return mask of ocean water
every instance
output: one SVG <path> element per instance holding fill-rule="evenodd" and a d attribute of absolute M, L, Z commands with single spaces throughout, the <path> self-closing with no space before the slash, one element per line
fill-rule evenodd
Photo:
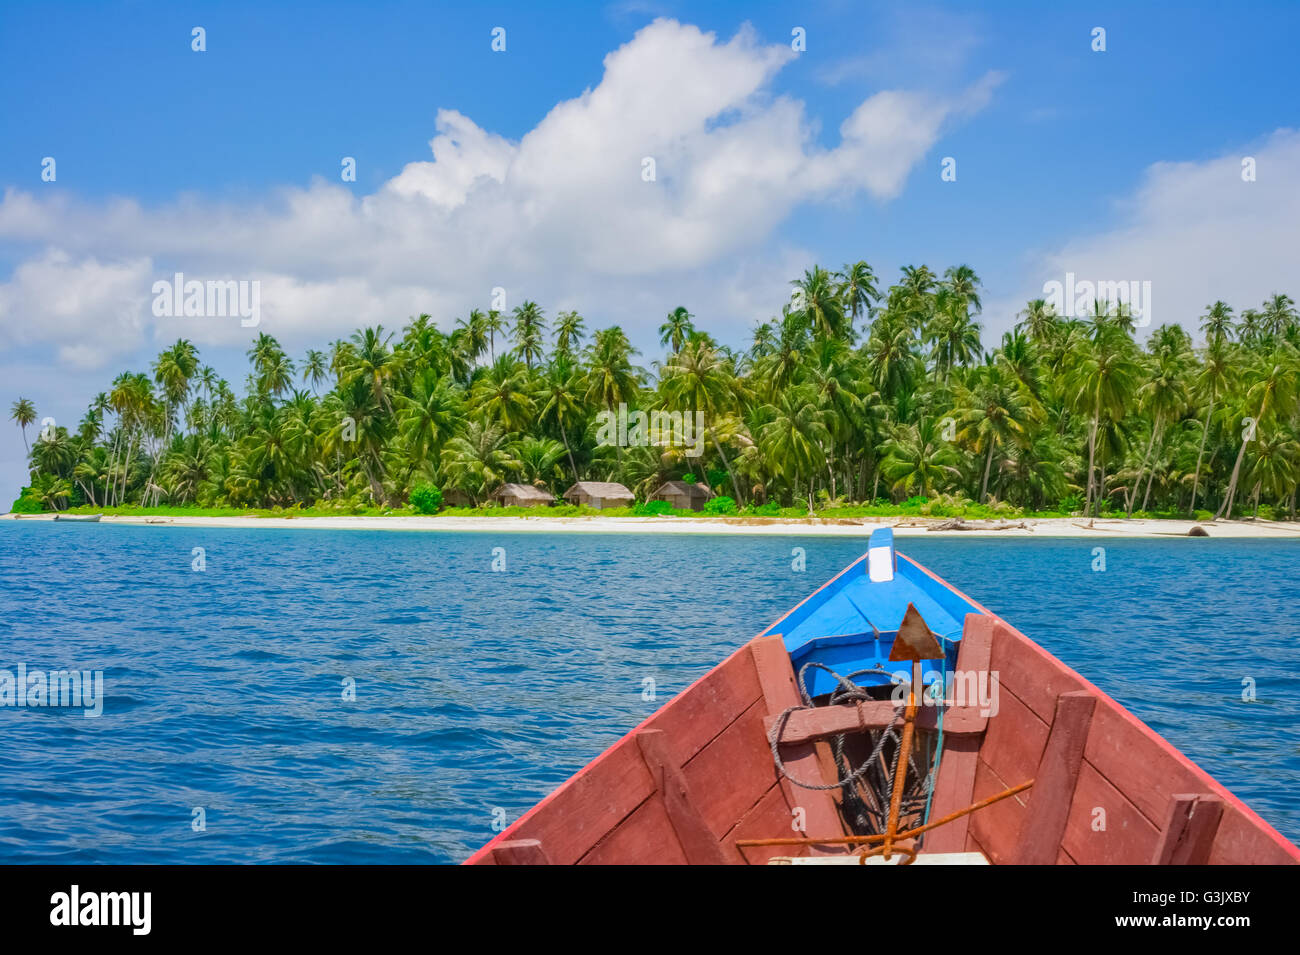
<path fill-rule="evenodd" d="M 866 540 L 766 537 L 390 532 L 0 523 L 0 668 L 103 670 L 103 715 L 86 719 L 81 709 L 0 707 L 0 863 L 448 863 L 460 861 L 494 834 L 493 821 L 512 821 L 634 725 L 858 556 Z M 1300 839 L 1300 626 L 1295 611 L 1300 542 L 943 539 L 901 539 L 900 548 L 1003 617 L 1111 694 L 1233 790 L 1289 838 Z M 791 569 L 795 546 L 806 550 L 806 571 Z M 1253 681 L 1257 701 L 1242 702 L 1243 680 Z M 1093 571 L 1097 546 L 1105 547 L 1105 571 Z"/>

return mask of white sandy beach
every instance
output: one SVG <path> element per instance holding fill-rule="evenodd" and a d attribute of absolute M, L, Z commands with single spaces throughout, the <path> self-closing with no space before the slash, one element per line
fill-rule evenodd
<path fill-rule="evenodd" d="M 699 534 L 867 537 L 876 527 L 892 526 L 898 536 L 937 536 L 1019 538 L 1141 538 L 1186 537 L 1193 526 L 1203 527 L 1211 538 L 1300 538 L 1300 522 L 1248 521 L 1197 522 L 1182 520 L 1098 519 L 1090 526 L 1086 518 L 1011 519 L 1006 521 L 968 521 L 963 529 L 944 529 L 947 518 L 880 518 L 820 519 L 644 517 L 457 516 L 369 516 L 287 517 L 123 516 L 105 515 L 100 523 L 163 526 L 481 532 Z M 53 515 L 3 515 L 3 519 L 53 521 Z"/>

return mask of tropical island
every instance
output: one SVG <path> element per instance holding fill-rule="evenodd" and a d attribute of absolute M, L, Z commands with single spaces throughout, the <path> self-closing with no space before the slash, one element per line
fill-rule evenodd
<path fill-rule="evenodd" d="M 1139 343 L 1137 324 L 1125 304 L 1097 301 L 1085 317 L 1061 315 L 1043 299 L 1028 302 L 995 348 L 982 342 L 980 280 L 969 267 L 905 267 L 896 283 L 881 291 L 871 266 L 860 260 L 834 272 L 816 265 L 792 283 L 792 298 L 738 350 L 718 342 L 681 306 L 658 329 L 666 355 L 646 368 L 620 326 L 592 330 L 575 310 L 549 317 L 529 300 L 510 310 L 473 310 L 445 332 L 425 313 L 398 332 L 370 326 L 293 360 L 271 334 L 257 334 L 241 398 L 183 338 L 157 356 L 147 371 L 124 371 L 93 399 L 75 431 L 59 425 L 28 438 L 38 410 L 20 397 L 10 411 L 27 444 L 31 479 L 11 508 L 16 515 L 58 511 L 203 517 L 436 515 L 457 518 L 546 513 L 553 516 L 846 519 L 897 516 L 1014 521 L 1021 518 L 1294 520 L 1300 472 L 1300 322 L 1292 298 L 1280 293 L 1238 315 L 1221 300 L 1206 307 L 1197 343 L 1180 324 L 1161 324 Z M 580 481 L 622 485 L 632 498 L 592 505 L 580 494 L 556 505 Z M 685 440 L 645 439 L 637 421 L 686 423 Z M 671 483 L 701 487 L 704 500 L 686 507 L 659 492 Z M 537 489 L 525 502 L 501 494 L 506 486 Z"/>

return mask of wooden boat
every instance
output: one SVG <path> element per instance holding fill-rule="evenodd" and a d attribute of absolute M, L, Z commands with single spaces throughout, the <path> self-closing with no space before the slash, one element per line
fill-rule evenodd
<path fill-rule="evenodd" d="M 994 614 L 894 549 L 892 529 L 874 531 L 866 554 L 642 723 L 468 859 L 466 864 L 1271 864 L 1300 862 L 1300 850 L 1190 760 L 1109 697 Z M 909 755 L 900 775 L 899 750 Z"/>
<path fill-rule="evenodd" d="M 103 514 L 88 515 L 56 514 L 54 520 L 59 521 L 82 522 L 99 522 Z"/>

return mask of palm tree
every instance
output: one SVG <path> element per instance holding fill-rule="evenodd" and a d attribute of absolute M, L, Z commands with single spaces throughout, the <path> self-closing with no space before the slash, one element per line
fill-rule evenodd
<path fill-rule="evenodd" d="M 564 454 L 564 448 L 561 443 L 549 438 L 541 438 L 529 435 L 523 438 L 514 445 L 513 452 L 519 463 L 519 471 L 524 480 L 534 485 L 549 485 L 557 473 L 556 464 Z"/>
<path fill-rule="evenodd" d="M 631 363 L 631 357 L 634 353 L 626 336 L 620 327 L 614 326 L 596 332 L 594 340 L 587 350 L 588 370 L 585 383 L 585 401 L 611 411 L 619 404 L 628 402 L 640 386 L 638 370 Z"/>
<path fill-rule="evenodd" d="M 581 343 L 585 333 L 585 321 L 577 311 L 571 310 L 560 313 L 557 318 L 555 352 L 556 356 L 561 356 L 567 360 L 573 357 Z"/>
<path fill-rule="evenodd" d="M 1224 499 L 1214 519 L 1231 515 L 1242 463 L 1252 433 L 1271 424 L 1270 418 L 1293 413 L 1300 393 L 1297 389 L 1297 355 L 1287 345 L 1265 360 L 1246 396 L 1248 406 L 1257 408 L 1252 429 L 1244 428 L 1241 443 Z"/>
<path fill-rule="evenodd" d="M 312 389 L 317 389 L 328 377 L 328 360 L 323 352 L 313 349 L 308 349 L 301 367 L 301 381 L 310 383 Z"/>
<path fill-rule="evenodd" d="M 574 480 L 578 481 L 579 475 L 567 434 L 581 420 L 581 407 L 579 397 L 580 381 L 578 372 L 562 353 L 551 364 L 538 386 L 537 402 L 540 406 L 538 413 L 539 419 L 542 423 L 553 427 L 559 434 L 571 468 Z"/>
<path fill-rule="evenodd" d="M 1261 436 L 1254 444 L 1250 462 L 1246 472 L 1246 484 L 1253 488 L 1254 514 L 1258 517 L 1261 490 L 1280 500 L 1294 492 L 1300 479 L 1300 448 L 1293 437 L 1278 429 Z"/>
<path fill-rule="evenodd" d="M 944 290 L 936 304 L 936 313 L 930 324 L 929 336 L 934 345 L 935 369 L 941 373 L 942 379 L 946 385 L 953 367 L 969 365 L 981 356 L 980 325 L 970 320 L 965 299 L 955 293 Z"/>
<path fill-rule="evenodd" d="M 43 506 L 53 510 L 59 510 L 61 505 L 71 496 L 71 486 L 67 480 L 61 479 L 52 474 L 39 474 L 33 480 L 31 488 L 33 497 Z"/>
<path fill-rule="evenodd" d="M 375 404 L 386 410 L 391 409 L 390 386 L 399 371 L 400 361 L 389 346 L 392 334 L 385 335 L 382 324 L 354 333 L 351 339 L 355 347 L 349 356 L 345 374 L 347 383 L 363 381 L 370 390 Z"/>
<path fill-rule="evenodd" d="M 461 339 L 464 345 L 464 352 L 471 365 L 475 364 L 484 352 L 489 350 L 490 344 L 490 337 L 487 326 L 487 317 L 481 310 L 475 309 L 469 313 L 468 317 L 457 321 L 457 328 L 461 333 Z"/>
<path fill-rule="evenodd" d="M 507 432 L 518 432 L 526 430 L 536 411 L 528 371 L 524 366 L 509 355 L 502 355 L 473 386 L 472 404 L 483 419 L 496 422 Z"/>
<path fill-rule="evenodd" d="M 835 276 L 839 283 L 837 291 L 842 301 L 842 308 L 848 313 L 851 325 L 864 315 L 872 315 L 874 311 L 874 303 L 880 298 L 876 283 L 876 277 L 868 262 L 860 260 L 854 263 L 846 264 Z"/>
<path fill-rule="evenodd" d="M 819 266 L 814 265 L 811 271 L 806 271 L 803 277 L 790 283 L 801 293 L 802 308 L 795 310 L 807 327 L 817 335 L 828 337 L 842 337 L 851 338 L 852 333 L 851 324 L 845 324 L 844 304 L 835 286 L 832 274 Z"/>
<path fill-rule="evenodd" d="M 1263 328 L 1267 334 L 1277 337 L 1282 337 L 1287 329 L 1295 324 L 1297 319 L 1297 314 L 1294 301 L 1287 295 L 1275 292 L 1264 304 L 1261 310 L 1261 316 Z"/>
<path fill-rule="evenodd" d="M 1095 471 L 1098 431 L 1104 414 L 1112 420 L 1122 420 L 1137 389 L 1140 367 L 1132 356 L 1132 341 L 1122 329 L 1099 323 L 1092 339 L 1078 353 L 1067 377 L 1076 405 L 1090 414 L 1092 423 L 1089 433 L 1085 510 L 1092 507 L 1094 516 L 1099 508 L 1102 488 Z"/>
<path fill-rule="evenodd" d="M 963 311 L 979 314 L 982 310 L 982 305 L 978 292 L 981 283 L 978 277 L 969 266 L 961 265 L 948 268 L 945 272 L 942 284 L 955 300 L 962 302 Z"/>
<path fill-rule="evenodd" d="M 545 323 L 542 310 L 535 302 L 526 301 L 513 311 L 515 321 L 514 338 L 519 355 L 523 358 L 530 373 L 534 363 L 541 358 L 543 351 L 543 338 Z"/>
<path fill-rule="evenodd" d="M 1184 381 L 1185 367 L 1181 354 L 1167 352 L 1157 357 L 1150 377 L 1139 389 L 1139 394 L 1151 419 L 1151 435 L 1137 477 L 1128 500 L 1127 517 L 1131 515 L 1136 504 L 1137 492 L 1151 456 L 1152 451 L 1160 437 L 1163 424 L 1179 416 L 1187 404 L 1188 399 Z M 1141 509 L 1146 510 L 1156 470 L 1152 467 Z"/>
<path fill-rule="evenodd" d="M 30 446 L 26 434 L 26 428 L 37 420 L 37 415 L 34 405 L 30 400 L 21 397 L 11 405 L 11 420 L 15 421 L 21 430 L 27 455 L 30 455 Z"/>
<path fill-rule="evenodd" d="M 484 327 L 489 337 L 489 356 L 492 363 L 496 362 L 495 349 L 495 339 L 497 335 L 503 335 L 505 328 L 505 319 L 501 312 L 495 309 L 490 309 L 484 321 Z"/>
<path fill-rule="evenodd" d="M 693 324 L 693 317 L 684 306 L 679 306 L 669 313 L 665 322 L 659 326 L 659 340 L 661 345 L 669 346 L 672 353 L 680 352 L 684 342 L 696 331 Z"/>
<path fill-rule="evenodd" d="M 1216 404 L 1230 386 L 1232 370 L 1225 342 L 1226 329 L 1214 335 L 1208 329 L 1209 343 L 1205 349 L 1201 370 L 1194 383 L 1195 393 L 1207 402 L 1206 411 L 1196 461 L 1191 499 L 1188 512 L 1190 517 L 1195 517 L 1195 506 L 1200 485 L 1201 468 L 1205 446 Z"/>
<path fill-rule="evenodd" d="M 977 370 L 973 387 L 959 389 L 956 438 L 969 444 L 975 452 L 984 452 L 985 459 L 979 499 L 982 504 L 986 499 L 993 458 L 996 450 L 1011 444 L 1024 446 L 1030 442 L 1030 426 L 1034 420 L 1032 401 L 1020 382 L 998 365 L 990 365 Z"/>
<path fill-rule="evenodd" d="M 398 395 L 399 427 L 412 462 L 422 462 L 438 455 L 442 447 L 456 432 L 462 409 L 461 398 L 454 383 L 440 377 L 431 369 L 425 369 L 412 383 L 410 395 Z"/>
<path fill-rule="evenodd" d="M 1201 331 L 1206 335 L 1207 344 L 1220 344 L 1230 336 L 1233 329 L 1232 308 L 1222 301 L 1217 301 L 1209 306 L 1200 326 Z"/>
<path fill-rule="evenodd" d="M 759 445 L 775 472 L 785 478 L 796 495 L 801 481 L 806 482 L 808 508 L 812 510 L 813 484 L 814 476 L 824 465 L 824 448 L 830 438 L 813 390 L 805 385 L 782 390 L 776 397 L 775 402 L 766 409 L 768 418 L 759 431 Z"/>
<path fill-rule="evenodd" d="M 469 495 L 476 504 L 486 493 L 500 484 L 512 473 L 521 469 L 523 465 L 511 451 L 506 434 L 495 426 L 471 421 L 465 425 L 463 433 L 451 439 L 447 444 L 442 454 L 444 465 L 455 486 Z"/>
<path fill-rule="evenodd" d="M 734 408 L 738 398 L 738 384 L 729 364 L 706 338 L 695 337 L 686 342 L 664 367 L 660 383 L 660 388 L 670 409 L 684 413 L 697 413 L 701 418 L 717 453 L 729 474 L 737 502 L 743 500 L 735 474 L 718 438 L 715 425 L 718 418 Z"/>
<path fill-rule="evenodd" d="M 247 355 L 254 367 L 254 378 L 260 396 L 277 396 L 292 387 L 293 364 L 274 337 L 260 332 L 258 337 Z"/>
<path fill-rule="evenodd" d="M 878 391 L 888 399 L 893 399 L 904 392 L 912 390 L 916 378 L 920 371 L 920 360 L 914 350 L 915 344 L 912 332 L 903 318 L 890 310 L 880 317 L 873 323 L 865 351 L 872 381 Z"/>
<path fill-rule="evenodd" d="M 1054 308 L 1043 299 L 1037 299 L 1029 302 L 1019 314 L 1021 320 L 1016 329 L 1025 332 L 1034 343 L 1041 346 L 1051 341 L 1059 325 L 1059 320 Z"/>
<path fill-rule="evenodd" d="M 930 418 L 921 418 L 917 423 L 902 427 L 884 447 L 885 455 L 881 469 L 886 478 L 892 482 L 893 490 L 904 495 L 918 494 L 929 498 L 941 483 L 960 476 L 960 469 L 956 466 L 959 459 L 954 449 L 944 441 L 936 422 Z"/>

